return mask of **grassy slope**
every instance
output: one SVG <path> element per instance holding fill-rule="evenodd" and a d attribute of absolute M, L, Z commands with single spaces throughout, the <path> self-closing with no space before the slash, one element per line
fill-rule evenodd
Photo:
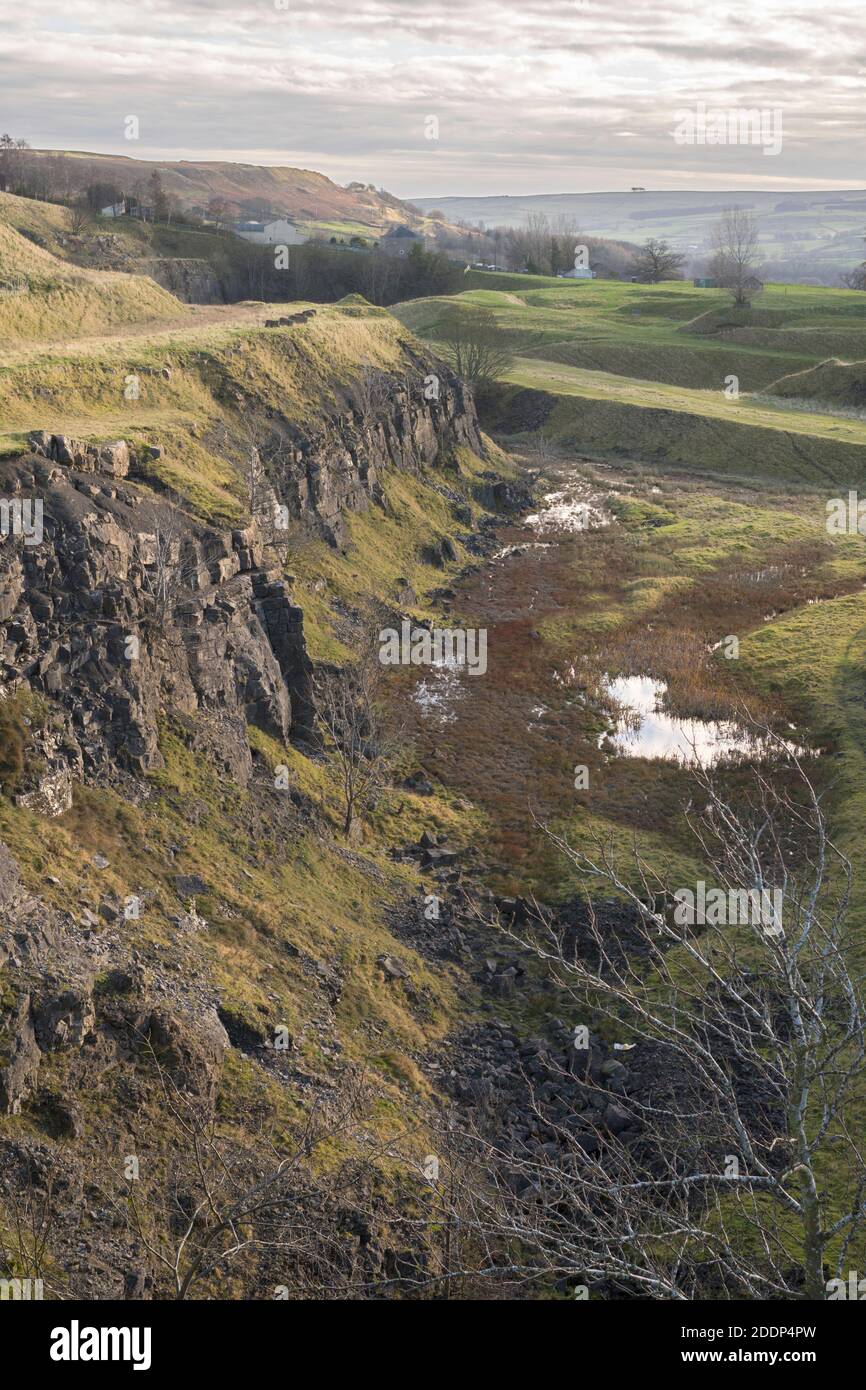
<path fill-rule="evenodd" d="M 69 230 L 69 210 L 57 205 L 0 192 L 0 221 L 20 232 L 38 239 L 37 244 L 57 255 L 63 255 Z"/>
<path fill-rule="evenodd" d="M 226 1053 L 218 1101 L 218 1131 L 227 1141 L 249 1146 L 261 1127 L 279 1143 L 292 1143 L 316 1098 L 329 1095 L 347 1068 L 363 1069 L 368 1096 L 363 1129 L 373 1141 L 417 1144 L 418 1160 L 430 1147 L 424 1133 L 429 1087 L 418 1063 L 465 1013 L 472 992 L 449 966 L 431 966 L 388 929 L 389 911 L 428 891 L 413 870 L 394 865 L 387 851 L 430 828 L 458 843 L 471 837 L 472 820 L 442 796 L 417 798 L 404 791 L 386 793 L 377 809 L 375 842 L 348 851 L 340 836 L 337 786 L 325 769 L 249 729 L 261 765 L 289 767 L 289 788 L 273 798 L 299 792 L 313 799 L 325 823 L 290 838 L 271 828 L 263 803 L 220 779 L 207 756 L 193 753 L 178 732 L 166 724 L 160 741 L 167 767 L 150 778 L 151 796 L 138 808 L 99 788 L 77 788 L 73 810 L 52 822 L 12 806 L 0 796 L 0 836 L 20 864 L 24 881 L 62 910 L 97 912 L 104 894 L 143 896 L 142 918 L 134 924 L 136 954 L 147 975 L 177 972 L 182 982 L 206 981 L 206 992 L 254 1036 L 270 1038 L 276 1026 L 287 1029 L 293 1041 L 289 1082 L 238 1050 Z M 95 1189 L 115 1186 L 106 1179 L 125 1134 L 131 1131 L 152 1183 L 171 1171 L 172 1145 L 184 1146 L 144 1065 L 137 1067 L 136 1114 L 128 1111 L 127 1081 L 117 1068 L 95 1069 L 80 1105 L 81 1133 L 75 1145 L 75 1160 L 87 1162 Z M 208 926 L 191 937 L 180 937 L 173 919 L 186 908 L 172 880 L 177 872 L 199 873 L 209 887 L 195 902 Z M 70 1054 L 58 1051 L 41 1059 L 40 1095 L 69 1093 Z M 25 1106 L 20 1115 L 5 1117 L 6 1138 L 46 1142 L 38 1107 Z M 397 956 L 411 973 L 406 980 L 385 982 L 376 960 L 383 954 Z M 350 1136 L 330 1144 L 334 1161 L 353 1148 Z M 111 864 L 102 874 L 94 871 L 92 858 L 99 851 Z M 340 988 L 332 995 L 321 978 L 320 967 Z M 96 979 L 97 993 L 112 990 L 108 980 Z M 392 1178 L 403 1189 L 406 1176 Z"/>
<path fill-rule="evenodd" d="M 681 282 L 650 286 L 600 281 L 573 283 L 539 277 L 471 272 L 458 302 L 489 307 L 518 356 L 508 382 L 546 394 L 551 413 L 547 431 L 567 445 L 597 455 L 611 452 L 744 479 L 758 475 L 795 480 L 818 486 L 836 479 L 855 482 L 862 477 L 866 422 L 821 408 L 795 409 L 771 394 L 774 381 L 817 367 L 833 343 L 861 359 L 866 357 L 866 305 L 857 292 L 771 285 L 748 311 L 733 311 L 724 292 L 700 290 Z M 422 336 L 435 341 L 443 301 L 423 300 L 398 306 L 399 318 Z M 739 399 L 725 396 L 726 378 L 738 378 Z"/>
<path fill-rule="evenodd" d="M 409 335 L 385 310 L 339 304 L 319 310 L 313 320 L 291 329 L 268 330 L 231 319 L 198 329 L 193 315 L 192 326 L 71 346 L 68 353 L 29 357 L 0 369 L 0 452 L 18 452 L 28 431 L 38 428 L 95 438 L 126 437 L 133 443 L 161 443 L 166 453 L 154 470 L 205 516 L 222 521 L 236 521 L 241 513 L 241 481 L 213 446 L 215 433 L 237 436 L 245 423 L 231 396 L 236 392 L 254 399 L 260 409 L 274 408 L 298 422 L 320 418 L 367 365 L 394 366 Z M 131 374 L 139 378 L 139 398 L 131 402 L 124 397 L 125 384 Z M 268 305 L 267 315 L 303 307 Z"/>
<path fill-rule="evenodd" d="M 770 395 L 795 401 L 832 403 L 837 409 L 848 409 L 858 413 L 861 418 L 866 418 L 866 360 L 850 362 L 831 360 L 819 365 L 781 378 L 772 384 Z"/>
<path fill-rule="evenodd" d="M 151 260 L 177 258 L 201 261 L 211 268 L 219 280 L 232 287 L 245 283 L 244 275 L 255 249 L 248 243 L 230 234 L 190 228 L 182 225 L 156 225 L 128 217 L 116 219 L 93 215 L 79 235 L 71 235 L 69 209 L 50 203 L 42 203 L 0 192 L 0 220 L 60 260 L 83 269 L 106 270 L 108 264 L 116 270 L 148 274 Z"/>
<path fill-rule="evenodd" d="M 837 417 L 816 412 L 795 416 L 781 404 L 766 403 L 756 404 L 749 396 L 728 400 L 721 391 L 693 390 L 661 383 L 637 381 L 628 376 L 586 370 L 575 367 L 554 367 L 548 362 L 519 357 L 506 379 L 516 384 L 553 391 L 558 395 L 579 396 L 594 400 L 614 401 L 649 409 L 667 410 L 766 429 L 785 430 L 821 438 L 834 437 L 844 442 L 859 444 L 866 442 L 866 422 L 841 420 Z"/>
<path fill-rule="evenodd" d="M 259 1029 L 280 1022 L 294 1035 L 298 1064 L 327 1087 L 333 1056 L 320 1028 L 322 983 L 303 960 L 324 961 L 343 981 L 333 1023 L 344 1060 L 365 1064 L 378 1095 L 369 1128 L 384 1135 L 420 1123 L 428 1087 L 413 1058 L 429 1051 L 467 1007 L 467 983 L 448 966 L 430 966 L 391 934 L 386 916 L 394 905 L 425 891 L 414 868 L 395 864 L 389 852 L 431 829 L 459 845 L 473 842 L 483 831 L 483 814 L 443 788 L 423 799 L 396 787 L 381 796 L 362 843 L 348 849 L 341 836 L 340 785 L 328 767 L 249 729 L 260 772 L 287 764 L 291 790 L 312 800 L 320 822 L 290 843 L 266 828 L 251 796 L 221 779 L 209 759 L 189 748 L 181 729 L 166 721 L 160 739 L 167 767 L 151 776 L 152 798 L 135 808 L 103 788 L 77 788 L 73 811 L 50 822 L 0 799 L 0 837 L 19 860 L 25 881 L 59 907 L 97 908 L 101 894 L 147 890 L 147 908 L 138 930 L 143 958 L 172 960 L 177 949 L 175 873 L 199 872 L 211 888 L 197 903 L 210 928 L 187 944 L 179 969 L 201 971 L 217 988 L 224 1006 Z M 315 423 L 367 364 L 396 368 L 410 339 L 403 325 L 383 311 L 352 303 L 330 307 L 302 326 L 276 331 L 241 328 L 214 331 L 206 341 L 179 328 L 170 346 L 171 377 L 161 375 L 167 349 L 144 338 L 85 351 L 18 364 L 0 373 L 0 417 L 14 426 L 5 437 L 7 450 L 39 423 L 93 437 L 122 434 L 134 443 L 159 438 L 167 453 L 154 470 L 204 516 L 219 522 L 243 518 L 242 486 L 230 456 L 242 413 L 225 393 L 239 388 L 258 411 L 272 405 L 297 422 Z M 341 606 L 368 594 L 393 601 L 396 578 L 408 578 L 418 593 L 418 613 L 430 612 L 424 592 L 447 581 L 465 556 L 443 572 L 419 561 L 420 542 L 454 530 L 449 504 L 424 476 L 389 473 L 382 479 L 390 508 L 351 516 L 345 552 L 306 539 L 291 547 L 289 564 L 313 657 L 343 657 L 338 634 Z M 233 1055 L 226 1064 L 222 1105 L 242 1134 L 244 1107 L 252 1095 L 278 1125 L 293 1126 L 304 1104 L 298 1094 L 276 1084 L 252 1061 Z M 110 1078 L 91 1099 L 88 1125 L 109 1124 L 114 1103 Z M 375 959 L 382 954 L 398 955 L 412 971 L 407 982 L 384 983 Z M 484 465 L 462 450 L 447 481 L 470 480 Z M 143 400 L 126 402 L 120 389 L 128 371 L 141 372 Z M 63 1058 L 46 1060 L 42 1085 L 63 1089 Z M 13 1129 L 40 1137 L 38 1118 L 27 1111 L 9 1122 Z M 99 876 L 90 863 L 96 850 L 106 855 L 112 867 Z M 215 449 L 216 437 L 231 441 L 223 453 Z M 167 847 L 182 845 L 182 863 Z"/>
<path fill-rule="evenodd" d="M 49 339 L 96 333 L 150 320 L 181 319 L 189 314 L 185 306 L 147 277 L 115 272 L 104 272 L 73 268 L 30 240 L 0 218 L 0 281 L 11 287 L 20 286 L 20 292 L 0 292 L 0 342 Z"/>
<path fill-rule="evenodd" d="M 369 188 L 345 188 L 318 172 L 286 166 L 251 165 L 228 161 L 156 162 L 115 155 L 70 151 L 33 151 L 33 156 L 63 154 L 68 160 L 72 186 L 79 189 L 94 181 L 113 181 L 129 192 L 140 182 L 144 185 L 154 170 L 159 169 L 165 192 L 174 196 L 182 208 L 206 208 L 212 197 L 224 198 L 250 216 L 258 216 L 268 209 L 304 223 L 358 224 L 369 232 L 385 230 L 390 226 L 404 221 L 420 227 L 433 226 L 426 217 L 412 212 L 398 199 Z"/>

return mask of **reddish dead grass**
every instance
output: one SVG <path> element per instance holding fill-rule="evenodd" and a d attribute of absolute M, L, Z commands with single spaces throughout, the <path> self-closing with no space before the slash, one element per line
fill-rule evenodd
<path fill-rule="evenodd" d="M 452 722 L 436 723 L 410 704 L 410 725 L 420 762 L 431 774 L 484 807 L 496 829 L 483 851 L 505 887 L 516 889 L 537 877 L 548 856 L 532 821 L 566 816 L 583 805 L 594 814 L 629 829 L 653 828 L 681 849 L 692 845 L 681 814 L 692 787 L 689 771 L 671 763 L 605 757 L 598 745 L 607 725 L 600 688 L 603 674 L 646 674 L 667 682 L 670 712 L 684 717 L 741 720 L 745 714 L 775 724 L 787 717 L 781 704 L 761 697 L 740 678 L 737 665 L 709 648 L 731 633 L 743 638 L 770 614 L 841 593 L 857 585 L 817 573 L 829 555 L 827 544 L 779 546 L 759 573 L 727 565 L 663 596 L 650 614 L 595 633 L 581 624 L 602 608 L 627 613 L 628 585 L 645 576 L 646 547 L 619 528 L 557 538 L 548 550 L 531 548 L 496 564 L 486 564 L 462 589 L 458 605 L 467 625 L 488 630 L 488 670 L 484 676 L 462 678 L 462 697 L 451 706 Z M 592 796 L 574 790 L 575 766 L 587 766 Z M 505 543 L 527 543 L 525 530 L 503 535 Z M 428 674 L 411 671 L 402 678 L 410 686 Z M 668 552 L 668 573 L 676 572 L 675 557 Z"/>

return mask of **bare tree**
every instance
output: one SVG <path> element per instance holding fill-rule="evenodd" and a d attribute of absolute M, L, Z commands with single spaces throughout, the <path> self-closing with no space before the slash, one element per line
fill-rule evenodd
<path fill-rule="evenodd" d="M 528 450 L 529 458 L 541 475 L 552 465 L 556 458 L 556 451 L 552 440 L 545 432 L 543 428 L 539 428 L 530 438 Z"/>
<path fill-rule="evenodd" d="M 399 267 L 394 258 L 378 249 L 363 257 L 363 294 L 373 305 L 383 305 L 391 300 L 391 289 L 396 283 L 399 273 Z"/>
<path fill-rule="evenodd" d="M 449 309 L 439 322 L 435 335 L 442 346 L 443 352 L 459 376 L 473 387 L 487 384 L 504 376 L 513 363 L 515 356 L 514 349 L 499 328 L 495 315 L 491 310 L 477 307 L 459 309 L 455 306 Z"/>
<path fill-rule="evenodd" d="M 640 279 L 648 283 L 658 283 L 668 280 L 682 279 L 681 269 L 686 257 L 672 249 L 667 241 L 648 237 L 635 261 L 635 270 Z"/>
<path fill-rule="evenodd" d="M 550 270 L 550 252 L 551 234 L 549 221 L 545 213 L 530 212 L 526 220 L 525 237 L 526 265 L 537 274 L 544 274 Z"/>
<path fill-rule="evenodd" d="M 327 739 L 327 749 L 339 773 L 344 815 L 343 832 L 348 837 L 352 832 L 358 813 L 372 806 L 387 780 L 398 751 L 399 733 L 386 719 L 384 704 L 383 666 L 379 660 L 376 638 L 379 624 L 365 621 L 353 635 L 351 660 L 343 666 L 321 669 L 314 683 L 314 707 Z"/>
<path fill-rule="evenodd" d="M 474 1222 L 490 1243 L 490 1268 L 503 1272 L 509 1251 L 522 1250 L 522 1277 L 562 1278 L 581 1284 L 603 1281 L 614 1293 L 660 1297 L 826 1298 L 828 1274 L 841 1278 L 850 1249 L 866 1228 L 866 1167 L 861 1136 L 847 1108 L 865 1057 L 861 981 L 845 926 L 851 868 L 829 837 L 821 799 L 800 761 L 795 759 L 792 790 L 779 790 L 758 772 L 752 794 L 734 807 L 707 773 L 698 773 L 701 816 L 689 819 L 720 895 L 703 922 L 636 853 L 629 872 L 620 869 L 604 843 L 589 853 L 549 830 L 550 841 L 585 880 L 614 890 L 634 918 L 628 944 L 602 930 L 591 897 L 578 927 L 562 928 L 541 911 L 527 930 L 506 929 L 549 968 L 577 1026 L 603 1022 L 630 1050 L 603 1062 L 590 1034 L 575 1037 L 574 1065 L 550 1071 L 551 1086 L 572 1085 L 572 1113 L 551 1115 L 541 1086 L 530 1091 L 530 1109 L 550 1143 L 516 1146 L 475 1134 Z M 831 1202 L 825 1187 L 829 1159 L 846 1190 Z"/>
<path fill-rule="evenodd" d="M 866 260 L 849 272 L 840 273 L 840 281 L 843 286 L 850 289 L 861 290 L 866 290 Z"/>
<path fill-rule="evenodd" d="M 353 396 L 363 427 L 368 430 L 375 425 L 384 407 L 389 401 L 394 390 L 394 384 L 387 374 L 382 371 L 366 365 L 353 386 Z"/>
<path fill-rule="evenodd" d="M 180 499 L 174 495 L 171 512 L 154 514 L 151 532 L 141 532 L 139 538 L 139 562 L 141 566 L 140 592 L 145 600 L 144 624 L 158 640 L 165 639 L 176 645 L 182 640 L 175 629 L 178 606 L 192 594 L 210 586 L 213 582 L 209 570 L 210 561 L 223 558 L 222 548 L 205 538 L 200 541 L 180 510 Z"/>
<path fill-rule="evenodd" d="M 193 574 L 188 566 L 182 563 L 182 532 L 173 510 L 164 517 L 156 517 L 152 533 L 143 533 L 140 539 L 142 570 L 141 592 L 149 600 L 150 616 L 158 632 L 164 633 L 173 622 L 175 608 L 182 595 L 190 590 Z"/>
<path fill-rule="evenodd" d="M 24 171 L 27 157 L 25 152 L 30 149 L 28 143 L 25 139 L 12 137 L 8 133 L 0 134 L 0 190 L 12 191 L 19 187 Z"/>
<path fill-rule="evenodd" d="M 840 272 L 839 277 L 839 283 L 841 287 L 849 289 L 861 291 L 866 290 L 866 263 L 864 263 L 849 272 Z"/>
<path fill-rule="evenodd" d="M 567 214 L 561 214 L 553 220 L 553 228 L 550 239 L 549 261 L 551 274 L 555 275 L 564 270 L 569 269 L 574 265 L 578 245 L 583 244 L 590 249 L 586 238 L 575 219 Z"/>
<path fill-rule="evenodd" d="M 748 305 L 748 295 L 758 257 L 758 224 L 753 214 L 741 208 L 730 208 L 725 210 L 715 227 L 712 236 L 713 256 L 710 267 L 712 276 L 733 295 L 735 305 L 740 306 Z"/>
<path fill-rule="evenodd" d="M 256 525 L 263 545 L 285 556 L 289 537 L 289 517 L 287 507 L 281 503 L 272 477 L 284 461 L 286 454 L 286 439 L 279 430 L 251 414 L 239 413 L 237 426 L 241 439 L 241 459 L 247 504 L 251 521 Z"/>
<path fill-rule="evenodd" d="M 52 1166 L 42 1173 L 38 1181 L 34 1181 L 34 1174 L 25 1150 L 19 1160 L 26 1172 L 16 1175 L 0 1189 L 0 1277 L 12 1283 L 42 1281 L 54 1294 L 59 1294 L 55 1264 L 50 1257 L 50 1246 L 56 1223 L 55 1198 L 55 1174 Z"/>
<path fill-rule="evenodd" d="M 215 225 L 220 230 L 229 222 L 231 213 L 231 205 L 227 199 L 218 195 L 214 195 L 209 200 L 207 206 L 207 216 Z"/>
<path fill-rule="evenodd" d="M 261 1265 L 295 1298 L 313 1293 L 337 1293 L 351 1282 L 354 1272 L 334 1209 L 326 1221 L 324 1211 L 346 1203 L 350 1183 L 343 1167 L 331 1174 L 331 1186 L 315 1179 L 310 1162 L 322 1147 L 350 1140 L 366 1115 L 370 1099 L 362 1073 L 349 1074 L 341 1086 L 315 1103 L 295 1140 L 276 1144 L 257 1134 L 255 1144 L 238 1143 L 221 1127 L 210 1103 L 179 1088 L 149 1048 L 149 1060 L 159 1079 L 166 1116 L 176 1138 L 168 1170 L 157 1183 L 128 1180 L 124 1206 L 129 1226 L 178 1301 L 191 1299 L 215 1277 L 243 1277 L 247 1286 L 265 1284 Z"/>
<path fill-rule="evenodd" d="M 73 235 L 80 236 L 89 226 L 91 222 L 91 210 L 86 198 L 82 196 L 74 200 L 69 207 L 69 228 Z"/>

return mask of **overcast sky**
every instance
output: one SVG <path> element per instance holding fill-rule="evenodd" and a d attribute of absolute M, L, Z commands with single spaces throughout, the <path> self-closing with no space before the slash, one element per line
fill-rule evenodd
<path fill-rule="evenodd" d="M 357 179 L 382 184 L 401 196 L 606 190 L 641 184 L 652 188 L 859 187 L 866 185 L 866 11 L 863 0 L 826 0 L 824 6 L 789 0 L 714 5 L 669 0 L 328 0 L 46 0 L 26 5 L 0 0 L 0 126 L 36 146 L 122 153 L 155 159 L 220 159 L 294 165 L 323 171 L 341 182 Z M 678 110 L 709 107 L 780 110 L 784 140 L 777 156 L 748 145 L 683 145 L 672 139 Z M 124 140 L 124 117 L 139 117 L 140 140 Z"/>

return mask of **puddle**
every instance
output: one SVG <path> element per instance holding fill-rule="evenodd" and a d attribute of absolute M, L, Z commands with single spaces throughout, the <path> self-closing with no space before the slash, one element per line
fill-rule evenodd
<path fill-rule="evenodd" d="M 672 761 L 709 768 L 723 762 L 769 757 L 777 751 L 777 744 L 751 734 L 735 721 L 713 721 L 677 718 L 662 709 L 667 689 L 666 683 L 647 676 L 605 678 L 603 685 L 605 692 L 619 707 L 613 733 L 600 736 L 599 746 L 609 739 L 619 756 Z M 785 751 L 806 757 L 809 751 L 791 742 L 784 742 Z"/>
<path fill-rule="evenodd" d="M 560 490 L 549 493 L 543 497 L 541 511 L 525 517 L 525 524 L 538 533 L 552 532 L 573 533 L 595 529 L 611 524 L 611 515 L 601 504 L 601 499 L 582 482 L 576 482 Z"/>
<path fill-rule="evenodd" d="M 414 687 L 411 697 L 424 719 L 441 726 L 452 724 L 457 720 L 456 704 L 464 697 L 464 692 L 460 672 L 466 668 L 455 656 L 441 658 L 431 666 L 428 674 Z"/>
<path fill-rule="evenodd" d="M 546 542 L 521 542 L 506 545 L 491 556 L 491 560 L 497 561 L 525 554 L 533 550 L 550 549 L 550 544 Z"/>

